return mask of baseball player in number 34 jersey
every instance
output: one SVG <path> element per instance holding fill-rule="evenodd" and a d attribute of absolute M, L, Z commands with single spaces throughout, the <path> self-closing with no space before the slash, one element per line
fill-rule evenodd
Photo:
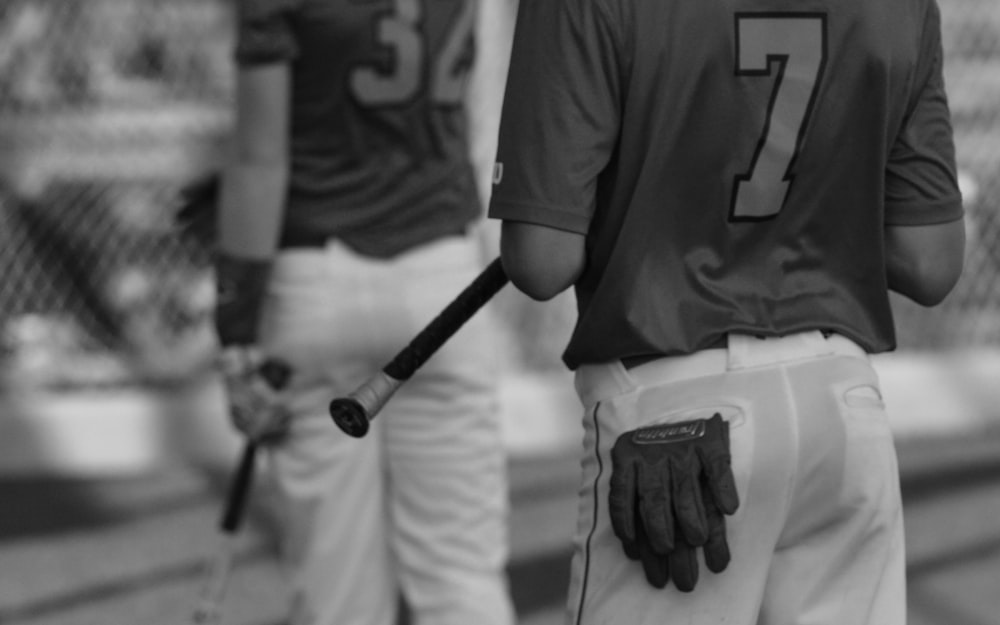
<path fill-rule="evenodd" d="M 533 297 L 545 300 L 573 285 L 579 314 L 564 356 L 585 409 L 582 478 L 567 622 L 575 625 L 752 624 L 905 625 L 905 560 L 897 464 L 889 425 L 869 355 L 896 347 L 889 290 L 930 306 L 942 301 L 961 274 L 965 241 L 949 111 L 943 83 L 939 9 L 932 0 L 522 0 L 518 16 L 502 116 L 490 216 L 502 220 L 501 257 L 514 285 Z"/>
<path fill-rule="evenodd" d="M 414 625 L 511 625 L 515 618 L 506 580 L 508 507 L 505 458 L 496 399 L 496 362 L 489 315 L 478 315 L 423 365 L 387 404 L 365 439 L 349 438 L 330 421 L 328 402 L 357 388 L 379 370 L 480 273 L 485 260 L 472 228 L 483 213 L 470 152 L 465 86 L 473 66 L 479 0 L 238 0 L 236 129 L 220 206 L 220 278 L 231 282 L 228 324 L 218 324 L 223 343 L 248 343 L 291 366 L 292 374 L 281 398 L 291 417 L 278 438 L 266 446 L 264 476 L 280 514 L 280 541 L 291 598 L 289 625 L 397 625 L 401 596 Z"/>

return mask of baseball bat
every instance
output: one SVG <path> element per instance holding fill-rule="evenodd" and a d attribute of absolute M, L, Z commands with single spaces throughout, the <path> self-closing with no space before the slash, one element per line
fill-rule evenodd
<path fill-rule="evenodd" d="M 219 523 L 221 537 L 217 550 L 207 568 L 207 573 L 192 615 L 192 622 L 196 625 L 214 625 L 220 622 L 223 600 L 230 577 L 236 545 L 236 538 L 244 517 L 253 480 L 256 462 L 257 444 L 251 440 L 246 440 L 240 459 L 229 485 L 226 500 Z M 278 360 L 270 359 L 260 366 L 261 374 L 273 388 L 280 389 L 286 386 L 292 371 L 287 364 Z"/>
<path fill-rule="evenodd" d="M 404 348 L 381 370 L 348 395 L 331 400 L 329 411 L 334 422 L 348 435 L 360 438 L 368 432 L 371 421 L 400 386 L 418 369 L 488 301 L 509 281 L 500 260 L 496 258 Z"/>

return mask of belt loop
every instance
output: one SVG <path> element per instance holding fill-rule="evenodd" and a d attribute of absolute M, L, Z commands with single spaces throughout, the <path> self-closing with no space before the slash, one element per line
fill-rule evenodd
<path fill-rule="evenodd" d="M 749 349 L 747 341 L 755 340 L 746 335 L 731 333 L 727 335 L 727 370 L 735 370 L 745 368 L 748 364 Z"/>
<path fill-rule="evenodd" d="M 836 353 L 836 348 L 819 329 L 790 334 L 780 337 L 760 337 L 733 333 L 729 337 L 729 370 L 739 369 L 800 359 L 833 355 Z"/>
<path fill-rule="evenodd" d="M 814 349 L 817 356 L 822 355 L 834 355 L 836 352 L 835 347 L 828 341 L 828 337 L 832 335 L 830 331 L 816 330 L 802 333 L 805 340 Z"/>

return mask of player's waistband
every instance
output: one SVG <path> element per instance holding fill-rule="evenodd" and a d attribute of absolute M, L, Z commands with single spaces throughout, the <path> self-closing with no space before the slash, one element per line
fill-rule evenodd
<path fill-rule="evenodd" d="M 639 387 L 667 383 L 756 367 L 819 357 L 839 355 L 868 358 L 867 353 L 857 344 L 842 335 L 815 330 L 792 334 L 781 337 L 761 337 L 739 334 L 728 334 L 724 345 L 685 355 L 658 358 L 629 368 L 620 361 L 581 365 L 576 372 L 576 388 L 584 404 L 588 405 L 598 400 L 628 392 Z"/>
<path fill-rule="evenodd" d="M 278 247 L 283 250 L 306 249 L 322 249 L 337 241 L 346 240 L 350 237 L 343 237 L 339 235 L 326 233 L 319 231 L 303 232 L 282 233 Z M 415 245 L 427 243 L 439 238 L 458 237 L 463 237 L 470 234 L 470 227 L 466 224 L 455 224 L 453 228 L 447 228 L 435 233 Z"/>
<path fill-rule="evenodd" d="M 385 280 L 401 282 L 418 277 L 428 277 L 436 275 L 448 275 L 457 270 L 472 272 L 477 271 L 482 262 L 481 245 L 475 237 L 443 237 L 422 245 L 412 248 L 389 259 L 369 256 L 356 251 L 338 239 L 328 239 L 326 245 L 320 248 L 290 248 L 281 250 L 275 259 L 271 278 L 277 282 L 292 280 L 298 281 L 307 276 L 316 279 L 339 278 L 349 278 L 352 283 L 380 283 Z"/>

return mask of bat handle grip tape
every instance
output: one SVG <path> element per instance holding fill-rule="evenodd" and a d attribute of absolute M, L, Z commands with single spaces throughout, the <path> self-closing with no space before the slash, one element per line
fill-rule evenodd
<path fill-rule="evenodd" d="M 509 281 L 500 260 L 496 258 L 402 350 L 379 372 L 346 397 L 334 399 L 329 406 L 330 416 L 344 432 L 353 437 L 363 437 L 367 432 L 371 421 L 401 384 L 412 376 L 446 341 Z"/>
<path fill-rule="evenodd" d="M 493 261 L 410 342 L 383 370 L 388 375 L 397 380 L 408 380 L 449 338 L 507 283 L 508 279 L 499 258 Z"/>

